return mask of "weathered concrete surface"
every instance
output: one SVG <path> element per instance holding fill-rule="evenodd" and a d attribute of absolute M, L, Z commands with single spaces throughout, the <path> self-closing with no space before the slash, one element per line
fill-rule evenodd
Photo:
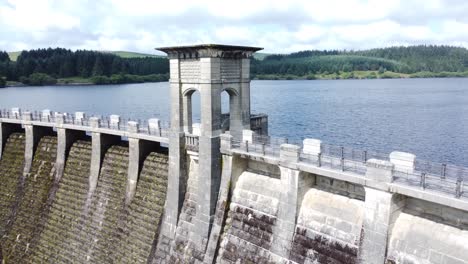
<path fill-rule="evenodd" d="M 270 251 L 273 241 L 273 231 L 277 222 L 278 213 L 281 196 L 281 180 L 275 179 L 249 172 L 245 172 L 240 175 L 235 187 L 222 240 L 217 263 L 287 263 L 287 260 L 276 254 Z"/>
<path fill-rule="evenodd" d="M 406 213 L 401 213 L 396 220 L 389 239 L 388 253 L 387 260 L 397 263 L 437 263 L 464 264 L 468 263 L 468 230 L 429 220 L 420 216 L 416 216 Z"/>
<path fill-rule="evenodd" d="M 359 200 L 354 199 L 320 190 L 314 188 L 307 191 L 302 201 L 291 253 L 290 259 L 298 263 L 358 263 L 358 253 L 364 214 L 364 202 Z"/>

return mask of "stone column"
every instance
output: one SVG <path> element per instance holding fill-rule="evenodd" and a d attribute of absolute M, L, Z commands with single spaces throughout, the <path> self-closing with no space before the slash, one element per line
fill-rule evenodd
<path fill-rule="evenodd" d="M 240 93 L 241 99 L 241 105 L 242 121 L 244 129 L 250 129 L 250 117 L 251 113 L 250 92 L 250 58 L 244 58 L 242 59 L 241 60 L 241 90 L 240 88 L 241 94 Z"/>
<path fill-rule="evenodd" d="M 0 121 L 0 160 L 2 159 L 3 151 L 5 147 L 7 141 L 9 137 L 12 133 L 21 131 L 22 129 L 20 124 L 11 123 L 7 123 Z"/>
<path fill-rule="evenodd" d="M 103 159 L 106 152 L 111 146 L 119 142 L 120 142 L 121 138 L 117 136 L 113 135 L 103 134 L 99 132 L 92 131 L 92 147 L 91 168 L 89 182 L 89 187 L 88 198 L 90 198 L 94 192 L 97 186 L 98 180 Z M 96 117 L 91 117 L 89 121 L 92 128 L 100 128 L 100 119 Z"/>
<path fill-rule="evenodd" d="M 171 107 L 171 127 L 169 135 L 169 170 L 168 185 L 166 197 L 166 203 L 164 215 L 164 219 L 160 234 L 164 236 L 168 239 L 173 239 L 175 235 L 178 221 L 184 198 L 186 186 L 186 165 L 185 136 L 183 129 L 183 106 L 181 88 L 180 71 L 180 60 L 177 58 L 170 58 L 170 85 Z"/>
<path fill-rule="evenodd" d="M 48 127 L 33 126 L 32 122 L 32 115 L 29 111 L 22 114 L 23 118 L 23 124 L 25 131 L 25 157 L 24 174 L 30 173 L 33 161 L 35 151 L 40 140 L 43 136 L 53 134 L 52 128 Z"/>
<path fill-rule="evenodd" d="M 241 138 L 242 134 L 242 130 L 245 129 L 243 117 L 241 94 L 237 95 L 231 92 L 229 95 L 230 103 L 229 101 L 230 107 L 230 111 L 229 130 L 231 135 L 238 139 Z M 250 127 L 246 129 L 250 129 Z"/>
<path fill-rule="evenodd" d="M 221 132 L 221 100 L 220 63 L 220 58 L 209 58 L 200 58 L 201 68 L 200 92 L 201 98 L 201 133 L 199 139 L 199 167 L 198 190 L 197 219 L 195 229 L 195 244 L 200 246 L 199 250 L 204 251 L 209 234 L 219 190 L 221 174 L 220 134 Z"/>
<path fill-rule="evenodd" d="M 393 164 L 387 161 L 373 159 L 367 160 L 367 168 L 366 177 L 368 180 L 368 187 L 365 187 L 366 196 L 365 197 L 365 212 L 363 224 L 362 239 L 359 255 L 361 263 L 367 263 L 372 264 L 385 262 L 389 232 L 393 223 L 401 210 L 404 206 L 405 202 L 404 198 L 400 195 L 388 192 L 388 183 L 391 183 L 393 176 Z"/>
<path fill-rule="evenodd" d="M 278 209 L 277 223 L 276 224 L 273 231 L 274 239 L 271 250 L 276 254 L 287 259 L 289 254 L 296 224 L 300 182 L 302 181 L 299 170 L 291 169 L 299 160 L 300 147 L 295 145 L 287 144 L 282 144 L 280 150 L 280 161 L 281 183 L 282 188 L 281 197 Z"/>
<path fill-rule="evenodd" d="M 138 180 L 143 164 L 144 160 L 148 155 L 152 151 L 157 149 L 161 145 L 157 142 L 153 142 L 140 139 L 130 136 L 138 132 L 138 122 L 129 121 L 128 124 L 128 132 L 130 133 L 128 138 L 129 144 L 129 159 L 128 174 L 126 192 L 126 204 L 129 205 L 136 192 L 137 184 Z"/>
<path fill-rule="evenodd" d="M 56 169 L 56 173 L 55 178 L 56 182 L 59 182 L 62 176 L 65 168 L 66 160 L 68 156 L 71 147 L 76 140 L 81 139 L 86 137 L 86 132 L 82 131 L 67 129 L 63 128 L 64 118 L 63 114 L 59 114 L 55 117 L 56 119 L 57 141 L 57 146 Z"/>
<path fill-rule="evenodd" d="M 183 132 L 191 134 L 192 132 L 192 93 L 185 95 L 182 100 L 183 102 Z"/>

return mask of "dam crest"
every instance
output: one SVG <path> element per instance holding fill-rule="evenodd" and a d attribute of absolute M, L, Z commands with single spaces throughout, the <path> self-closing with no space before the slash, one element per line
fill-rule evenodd
<path fill-rule="evenodd" d="M 157 118 L 138 123 L 113 114 L 108 117 L 88 116 L 82 112 L 71 114 L 44 110 L 39 112 L 23 111 L 19 108 L 0 111 L 0 233 L 1 259 L 7 263 L 370 263 L 468 263 L 468 196 L 466 192 L 468 172 L 466 168 L 420 160 L 414 154 L 396 151 L 386 154 L 331 145 L 316 139 L 305 139 L 300 142 L 269 136 L 267 114 L 251 114 L 250 89 L 250 57 L 261 48 L 210 44 L 159 48 L 168 54 L 170 69 L 171 120 L 169 126 Z M 199 92 L 201 103 L 201 123 L 192 123 L 192 95 Z M 229 114 L 221 111 L 221 92 L 229 94 Z"/>

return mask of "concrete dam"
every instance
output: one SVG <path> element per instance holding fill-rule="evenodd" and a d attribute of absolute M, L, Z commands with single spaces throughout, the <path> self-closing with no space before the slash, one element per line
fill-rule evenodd
<path fill-rule="evenodd" d="M 430 263 L 451 264 L 468 263 L 468 217 L 467 168 L 421 161 L 414 154 L 396 151 L 387 155 L 326 144 L 317 139 L 304 139 L 301 143 L 269 136 L 267 114 L 251 114 L 250 104 L 250 57 L 260 48 L 222 45 L 198 45 L 161 48 L 170 60 L 170 85 L 171 115 L 170 126 L 164 126 L 158 118 L 142 122 L 126 121 L 116 114 L 109 117 L 87 116 L 83 111 L 70 114 L 44 110 L 39 112 L 25 111 L 19 108 L 0 110 L 0 258 L 3 263 L 292 263 Z M 194 92 L 200 93 L 201 107 L 201 123 L 193 124 L 191 100 Z M 221 94 L 225 90 L 229 95 L 229 114 L 221 114 Z"/>

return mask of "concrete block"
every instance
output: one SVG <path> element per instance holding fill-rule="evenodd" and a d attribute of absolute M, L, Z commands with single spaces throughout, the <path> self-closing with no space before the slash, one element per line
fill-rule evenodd
<path fill-rule="evenodd" d="M 161 136 L 161 127 L 160 120 L 156 118 L 153 118 L 148 120 L 148 127 L 150 134 L 154 135 L 158 135 Z"/>
<path fill-rule="evenodd" d="M 138 133 L 139 128 L 139 124 L 137 122 L 133 121 L 129 121 L 128 124 L 127 131 L 131 133 Z"/>
<path fill-rule="evenodd" d="M 416 156 L 414 154 L 403 152 L 395 151 L 390 153 L 389 158 L 390 156 L 390 162 L 392 162 L 395 166 L 395 170 L 402 171 L 408 173 L 412 173 L 414 172 Z"/>
<path fill-rule="evenodd" d="M 242 129 L 242 140 L 243 142 L 247 142 L 252 143 L 253 141 L 254 132 L 252 130 L 248 130 L 244 129 L 243 131 Z"/>
<path fill-rule="evenodd" d="M 193 123 L 192 126 L 192 134 L 198 136 L 202 135 L 201 134 L 201 124 L 199 123 Z"/>
<path fill-rule="evenodd" d="M 393 180 L 393 170 L 394 166 L 393 163 L 387 161 L 374 159 L 369 159 L 366 164 L 367 165 L 366 178 L 375 182 L 391 183 Z"/>
<path fill-rule="evenodd" d="M 49 122 L 51 121 L 51 117 L 52 113 L 51 110 L 47 109 L 46 109 L 42 111 L 41 117 L 41 121 L 44 122 Z"/>
<path fill-rule="evenodd" d="M 20 119 L 20 118 L 22 114 L 21 108 L 14 107 L 16 108 L 11 108 L 11 117 L 16 119 Z"/>
<path fill-rule="evenodd" d="M 282 160 L 294 162 L 298 162 L 299 161 L 300 151 L 300 147 L 296 145 L 290 144 L 281 144 L 280 149 L 280 159 Z"/>
<path fill-rule="evenodd" d="M 99 128 L 100 126 L 100 118 L 98 117 L 93 117 L 89 118 L 89 125 L 93 128 Z"/>
<path fill-rule="evenodd" d="M 110 126 L 111 128 L 120 129 L 120 123 L 121 119 L 119 115 L 110 115 Z"/>
<path fill-rule="evenodd" d="M 86 114 L 83 112 L 75 112 L 75 124 L 78 125 L 83 125 L 83 123 L 86 118 Z"/>
<path fill-rule="evenodd" d="M 303 142 L 303 153 L 313 155 L 319 155 L 322 151 L 321 147 L 322 141 L 317 139 L 304 139 Z"/>

